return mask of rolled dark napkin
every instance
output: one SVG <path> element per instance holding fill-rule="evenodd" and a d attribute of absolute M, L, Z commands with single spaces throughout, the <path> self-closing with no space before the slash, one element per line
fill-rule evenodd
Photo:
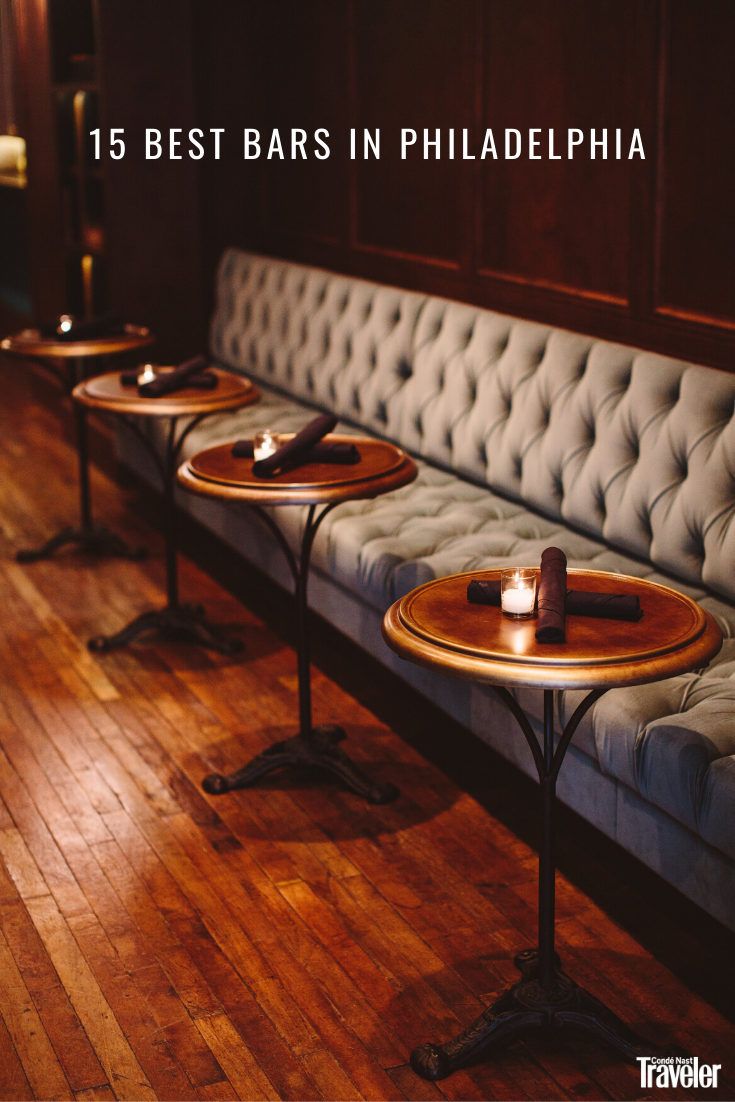
<path fill-rule="evenodd" d="M 313 446 L 320 442 L 324 436 L 333 431 L 337 423 L 337 417 L 327 414 L 322 414 L 313 419 L 297 434 L 268 457 L 253 464 L 252 471 L 258 477 L 268 478 L 285 469 L 292 469 L 305 461 L 305 457 Z"/>
<path fill-rule="evenodd" d="M 569 590 L 566 596 L 566 614 L 630 621 L 639 621 L 643 615 L 639 597 L 634 595 L 597 592 L 589 592 Z"/>
<path fill-rule="evenodd" d="M 52 322 L 44 323 L 38 326 L 40 335 L 45 338 L 70 342 L 80 340 L 101 338 L 122 335 L 125 331 L 125 324 L 119 316 L 112 314 L 106 314 L 87 319 L 78 318 L 72 315 L 63 314 Z"/>
<path fill-rule="evenodd" d="M 160 374 L 154 381 L 138 386 L 138 394 L 143 397 L 160 397 L 185 388 L 190 385 L 190 380 L 205 371 L 208 365 L 208 359 L 201 354 L 179 364 L 173 371 Z M 213 385 L 216 387 L 218 381 L 216 376 L 212 376 L 215 381 Z"/>
<path fill-rule="evenodd" d="M 566 594 L 565 609 L 567 615 L 574 615 L 630 621 L 637 621 L 643 616 L 639 598 L 635 595 L 569 590 Z M 501 591 L 500 580 L 486 580 L 474 579 L 469 582 L 467 590 L 467 600 L 471 603 L 500 607 L 501 602 Z"/>
<path fill-rule="evenodd" d="M 188 377 L 185 385 L 189 388 L 208 390 L 216 388 L 218 382 L 215 374 L 205 371 L 198 374 Z M 138 377 L 141 372 L 140 367 L 134 369 L 124 371 L 120 373 L 120 381 L 123 386 L 134 386 L 138 385 Z"/>
<path fill-rule="evenodd" d="M 343 442 L 326 443 L 322 442 L 312 446 L 303 458 L 303 462 L 323 463 L 341 465 L 352 465 L 360 462 L 360 452 L 354 444 Z M 232 452 L 233 457 L 242 458 L 253 458 L 253 441 L 245 439 L 237 442 L 233 445 Z"/>
<path fill-rule="evenodd" d="M 543 643 L 563 643 L 565 639 L 566 569 L 566 556 L 562 550 L 556 547 L 548 547 L 542 552 L 539 578 L 537 626 L 535 636 L 537 641 Z"/>

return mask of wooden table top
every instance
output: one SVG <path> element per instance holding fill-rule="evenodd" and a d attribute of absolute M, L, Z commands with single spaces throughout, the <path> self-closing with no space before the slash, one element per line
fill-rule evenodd
<path fill-rule="evenodd" d="M 155 337 L 147 327 L 126 324 L 124 333 L 103 337 L 65 341 L 41 336 L 39 329 L 27 328 L 5 338 L 0 342 L 0 348 L 15 355 L 36 358 L 60 358 L 60 359 L 93 357 L 116 354 L 148 346 L 154 342 Z"/>
<path fill-rule="evenodd" d="M 339 434 L 329 434 L 324 441 L 354 443 L 360 451 L 360 461 L 353 465 L 315 463 L 303 464 L 294 470 L 265 479 L 252 475 L 253 459 L 232 457 L 232 442 L 204 450 L 182 464 L 178 473 L 178 481 L 184 487 L 201 495 L 262 505 L 315 504 L 371 498 L 406 485 L 415 479 L 417 472 L 416 464 L 401 448 L 387 442 Z"/>
<path fill-rule="evenodd" d="M 599 571 L 568 570 L 570 588 L 583 591 L 623 593 L 638 596 L 644 616 L 636 622 L 568 615 L 565 644 L 540 644 L 535 639 L 536 619 L 513 620 L 503 615 L 500 607 L 471 604 L 465 596 L 470 579 L 499 579 L 500 570 L 466 572 L 427 582 L 393 604 L 384 616 L 383 633 L 388 644 L 403 658 L 467 679 L 494 684 L 551 688 L 586 688 L 623 686 L 659 680 L 703 666 L 719 651 L 723 637 L 713 618 L 691 599 L 663 585 L 624 575 Z"/>
<path fill-rule="evenodd" d="M 155 398 L 138 395 L 137 387 L 121 384 L 119 371 L 105 373 L 79 383 L 72 392 L 73 399 L 90 408 L 118 414 L 130 414 L 143 417 L 163 417 L 192 416 L 240 408 L 254 403 L 260 399 L 260 392 L 246 377 L 216 368 L 208 368 L 218 379 L 218 386 L 210 391 L 189 387 Z M 174 371 L 172 366 L 155 366 L 158 373 Z"/>

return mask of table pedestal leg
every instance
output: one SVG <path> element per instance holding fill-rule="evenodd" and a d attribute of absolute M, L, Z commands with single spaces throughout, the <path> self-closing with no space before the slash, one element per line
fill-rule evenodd
<path fill-rule="evenodd" d="M 50 557 L 57 551 L 66 546 L 73 546 L 88 554 L 140 560 L 146 556 L 146 549 L 141 547 L 132 548 L 121 538 L 102 525 L 93 523 L 89 474 L 89 458 L 87 412 L 79 403 L 73 403 L 73 408 L 78 467 L 79 502 L 80 522 L 78 526 L 67 526 L 36 549 L 22 549 L 16 553 L 16 562 L 29 563 Z M 82 361 L 71 361 L 69 365 L 68 392 L 84 378 L 84 367 Z"/>
<path fill-rule="evenodd" d="M 308 621 L 308 583 L 311 549 L 319 523 L 331 507 L 327 506 L 319 515 L 315 516 L 315 506 L 310 506 L 303 534 L 300 559 L 298 563 L 278 527 L 268 514 L 258 511 L 278 540 L 290 565 L 294 577 L 297 618 L 297 656 L 299 711 L 299 731 L 296 735 L 274 744 L 243 767 L 229 774 L 209 774 L 202 782 L 204 790 L 211 794 L 220 794 L 249 786 L 272 771 L 286 767 L 315 767 L 336 776 L 349 789 L 374 804 L 389 803 L 400 794 L 394 784 L 377 782 L 369 777 L 338 745 L 347 737 L 345 731 L 337 725 L 313 726 L 311 698 L 310 641 Z"/>
<path fill-rule="evenodd" d="M 469 1026 L 453 1039 L 443 1044 L 423 1044 L 411 1054 L 411 1065 L 417 1074 L 428 1080 L 442 1079 L 456 1070 L 478 1060 L 495 1047 L 539 1030 L 568 1032 L 570 1027 L 592 1035 L 632 1062 L 639 1056 L 652 1054 L 656 1048 L 635 1035 L 613 1012 L 564 973 L 554 947 L 555 872 L 554 851 L 554 816 L 556 779 L 567 748 L 582 716 L 603 691 L 591 692 L 581 703 L 567 725 L 555 750 L 554 745 L 553 690 L 544 691 L 544 744 L 541 748 L 526 717 L 511 694 L 503 689 L 496 689 L 518 721 L 534 755 L 542 790 L 542 836 L 539 860 L 539 949 L 522 951 L 514 960 L 522 978 L 504 992 Z"/>
<path fill-rule="evenodd" d="M 190 431 L 202 418 L 197 416 L 176 439 L 177 418 L 171 420 L 163 464 L 145 434 L 139 432 L 135 423 L 126 419 L 126 423 L 135 430 L 158 466 L 164 492 L 164 527 L 167 597 L 167 605 L 162 609 L 145 611 L 115 634 L 98 636 L 88 640 L 88 648 L 95 653 L 106 653 L 130 644 L 141 636 L 156 633 L 168 640 L 199 645 L 226 655 L 231 655 L 243 650 L 242 641 L 227 634 L 209 621 L 201 604 L 179 602 L 178 563 L 176 540 L 175 483 L 176 468 L 182 443 Z"/>

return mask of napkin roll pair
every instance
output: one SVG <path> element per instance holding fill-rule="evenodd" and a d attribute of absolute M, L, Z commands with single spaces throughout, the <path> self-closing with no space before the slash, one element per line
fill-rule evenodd
<path fill-rule="evenodd" d="M 565 641 L 565 618 L 567 614 L 630 621 L 639 621 L 642 615 L 639 599 L 636 595 L 566 590 L 566 556 L 557 548 L 549 548 L 542 557 L 538 597 L 538 615 L 536 635 L 537 641 L 547 643 Z M 472 579 L 468 585 L 467 598 L 470 603 L 501 606 L 501 589 L 500 580 L 486 580 Z"/>
<path fill-rule="evenodd" d="M 104 338 L 122 335 L 126 332 L 125 324 L 119 316 L 109 313 L 86 319 L 78 318 L 72 315 L 62 315 L 53 321 L 41 324 L 38 328 L 40 334 L 43 338 L 69 342 Z M 62 328 L 62 323 L 69 323 L 68 328 Z"/>
<path fill-rule="evenodd" d="M 160 397 L 187 388 L 206 390 L 215 389 L 218 384 L 217 376 L 207 370 L 209 362 L 205 356 L 199 355 L 179 364 L 174 370 L 159 374 L 155 380 L 138 386 L 138 394 L 142 397 Z M 140 368 L 122 372 L 120 378 L 122 385 L 129 386 L 137 385 Z"/>
<path fill-rule="evenodd" d="M 336 450 L 341 445 L 333 444 L 322 444 L 323 437 L 333 431 L 337 423 L 337 418 L 330 414 L 322 414 L 315 418 L 271 455 L 253 464 L 252 471 L 256 477 L 269 478 L 308 462 L 315 462 L 315 452 L 319 449 L 324 457 L 326 452 L 330 458 L 320 461 L 356 463 L 360 459 L 359 453 L 353 445 L 344 445 L 341 452 Z M 239 454 L 243 455 L 250 442 L 242 441 L 234 446 L 244 448 Z M 347 458 L 340 458 L 341 454 Z"/>

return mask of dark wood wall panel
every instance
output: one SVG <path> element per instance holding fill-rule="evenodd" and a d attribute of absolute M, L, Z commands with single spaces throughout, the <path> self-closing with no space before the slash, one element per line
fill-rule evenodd
<path fill-rule="evenodd" d="M 269 65 L 276 62 L 268 57 L 271 29 L 266 5 L 259 3 L 243 3 L 239 0 L 219 0 L 215 3 L 197 3 L 194 12 L 194 36 L 197 44 L 195 76 L 198 92 L 198 112 L 202 126 L 223 128 L 225 132 L 220 160 L 206 159 L 201 168 L 203 270 L 206 274 L 204 290 L 206 314 L 211 310 L 211 274 L 224 247 L 232 242 L 247 242 L 250 248 L 264 249 L 269 246 L 266 236 L 266 193 L 263 163 L 259 161 L 243 162 L 241 135 L 244 127 L 260 127 L 264 125 L 271 82 L 266 79 Z"/>
<path fill-rule="evenodd" d="M 301 236 L 336 245 L 345 235 L 348 206 L 346 150 L 345 133 L 348 127 L 349 64 L 348 57 L 348 14 L 346 5 L 338 0 L 311 0 L 310 4 L 294 4 L 286 21 L 277 6 L 273 5 L 267 55 L 271 60 L 267 77 L 269 92 L 267 129 L 278 128 L 286 157 L 290 157 L 290 143 L 292 127 L 307 131 L 306 160 L 280 160 L 274 157 L 268 166 L 267 213 L 269 229 L 280 234 Z M 329 138 L 322 136 L 331 150 L 330 158 L 321 161 L 315 154 L 325 152 L 311 137 L 317 129 L 328 130 Z"/>
<path fill-rule="evenodd" d="M 646 171 L 645 161 L 614 160 L 613 130 L 621 128 L 626 153 L 632 128 L 638 123 L 633 89 L 641 85 L 634 67 L 636 60 L 636 0 L 564 0 L 526 0 L 518 5 L 496 0 L 484 7 L 482 128 L 492 127 L 499 144 L 506 126 L 527 133 L 530 128 L 541 128 L 539 153 L 546 158 L 549 130 L 556 136 L 554 153 L 563 159 L 485 161 L 482 168 L 480 261 L 494 275 L 554 286 L 579 295 L 598 294 L 624 304 L 629 298 L 630 205 L 632 175 Z M 586 132 L 609 130 L 608 160 L 600 148 L 594 161 L 588 157 L 589 142 L 577 148 L 572 161 L 567 157 L 567 128 L 571 125 Z"/>
<path fill-rule="evenodd" d="M 460 299 L 727 368 L 735 366 L 735 218 L 735 151 L 730 138 L 735 110 L 735 4 L 730 0 L 404 0 L 321 0 L 300 4 L 273 0 L 195 0 L 199 105 L 205 117 L 237 134 L 243 126 L 330 128 L 333 153 L 328 162 L 243 162 L 239 142 L 219 164 L 206 163 L 200 175 L 206 286 L 220 250 L 230 243 Z M 567 127 L 642 129 L 647 160 L 499 161 L 400 159 L 397 152 L 400 127 L 450 129 L 469 128 L 475 150 L 485 127 L 551 128 L 563 139 Z M 382 129 L 383 147 L 380 161 L 348 160 L 345 137 L 350 126 Z"/>
<path fill-rule="evenodd" d="M 447 129 L 472 126 L 472 57 L 469 46 L 474 4 L 467 0 L 358 0 L 354 7 L 353 43 L 354 59 L 354 125 L 358 128 L 381 129 L 382 143 L 380 160 L 355 160 L 352 235 L 351 245 L 415 258 L 419 262 L 441 261 L 459 268 L 466 229 L 462 185 L 469 169 L 459 160 L 447 160 Z M 440 130 L 441 160 L 423 160 L 422 129 Z M 415 129 L 419 138 L 403 160 L 400 155 L 400 129 Z"/>
<path fill-rule="evenodd" d="M 735 94 L 735 4 L 730 0 L 710 0 L 703 5 L 676 0 L 668 5 L 664 27 L 665 77 L 663 88 L 663 137 L 661 155 L 661 201 L 656 306 L 662 311 L 699 316 L 703 322 L 720 320 L 735 326 Z"/>
<path fill-rule="evenodd" d="M 185 133 L 195 124 L 193 69 L 194 41 L 191 0 L 159 0 L 152 5 L 143 0 L 107 0 L 99 6 L 103 52 L 103 126 L 125 129 L 128 146 L 123 161 L 106 163 L 106 199 L 111 213 L 108 228 L 108 275 L 110 299 L 125 316 L 154 325 L 159 341 L 158 352 L 167 358 L 183 357 L 202 344 L 203 310 L 198 163 L 185 157 L 170 161 L 166 152 L 159 160 L 145 160 L 145 128 L 155 127 L 167 135 L 169 128 L 182 127 Z M 141 49 L 139 43 L 143 27 L 146 49 Z"/>

